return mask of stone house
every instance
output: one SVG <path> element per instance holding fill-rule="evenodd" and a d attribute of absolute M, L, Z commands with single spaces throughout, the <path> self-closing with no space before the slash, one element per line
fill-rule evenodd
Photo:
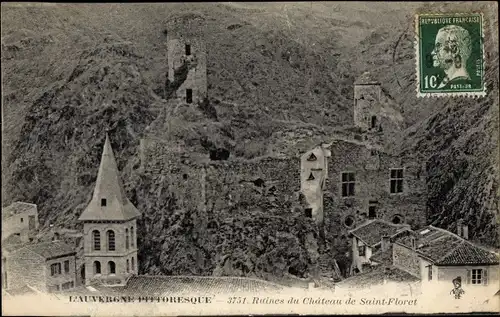
<path fill-rule="evenodd" d="M 369 220 L 355 229 L 349 231 L 349 235 L 351 239 L 351 255 L 352 259 L 351 272 L 358 273 L 362 273 L 367 265 L 369 268 L 372 264 L 371 258 L 374 253 L 387 251 L 391 245 L 391 241 L 410 229 L 408 225 L 395 224 L 379 219 Z"/>
<path fill-rule="evenodd" d="M 39 227 L 37 206 L 34 204 L 19 201 L 13 203 L 5 208 L 2 209 L 2 241 L 3 241 L 13 235 L 16 235 L 20 237 L 21 242 L 28 242 L 30 238 L 33 238 L 35 232 Z"/>
<path fill-rule="evenodd" d="M 397 239 L 393 245 L 393 265 L 419 278 L 422 283 L 422 291 L 429 289 L 435 290 L 441 288 L 452 290 L 454 281 L 460 280 L 463 289 L 467 292 L 475 292 L 479 291 L 487 297 L 492 296 L 498 291 L 500 278 L 499 271 L 500 267 L 498 254 L 476 245 L 465 239 L 461 229 L 462 237 L 443 229 L 432 226 L 428 226 L 414 232 L 410 235 Z"/>
<path fill-rule="evenodd" d="M 103 284 L 116 285 L 122 285 L 126 283 L 127 278 L 138 272 L 137 248 L 137 228 L 136 219 L 140 216 L 139 212 L 126 196 L 119 174 L 117 165 L 108 135 L 106 135 L 105 142 L 93 196 L 89 204 L 77 220 L 83 222 L 84 230 L 83 236 L 84 250 L 85 281 L 87 285 L 93 280 L 101 280 Z"/>
<path fill-rule="evenodd" d="M 28 286 L 43 292 L 55 292 L 74 288 L 76 284 L 76 265 L 75 258 L 76 252 L 73 247 L 61 241 L 52 241 L 32 244 L 28 244 L 18 249 L 11 252 L 2 259 L 2 287 L 8 290 L 13 290 L 22 288 Z"/>

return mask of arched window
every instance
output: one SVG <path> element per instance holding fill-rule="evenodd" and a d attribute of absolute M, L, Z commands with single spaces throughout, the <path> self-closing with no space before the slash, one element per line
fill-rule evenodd
<path fill-rule="evenodd" d="M 92 248 L 94 251 L 98 251 L 101 250 L 100 232 L 98 230 L 94 230 L 93 232 L 92 230 Z"/>
<path fill-rule="evenodd" d="M 130 267 L 129 264 L 130 266 L 129 261 L 127 258 L 126 263 L 126 272 L 129 273 L 130 269 Z"/>
<path fill-rule="evenodd" d="M 134 273 L 135 270 L 135 259 L 133 256 L 131 259 L 131 268 Z"/>
<path fill-rule="evenodd" d="M 108 273 L 111 274 L 116 274 L 116 266 L 115 262 L 111 261 L 109 261 L 108 264 Z"/>
<path fill-rule="evenodd" d="M 108 250 L 110 251 L 114 251 L 115 249 L 115 235 L 114 231 L 108 229 L 107 234 Z"/>
<path fill-rule="evenodd" d="M 94 275 L 99 274 L 101 274 L 101 263 L 98 261 L 94 261 L 93 265 Z"/>
<path fill-rule="evenodd" d="M 127 251 L 129 248 L 129 231 L 127 228 L 125 231 L 126 239 L 126 243 L 125 241 Z"/>
<path fill-rule="evenodd" d="M 135 237 L 134 227 L 132 226 L 130 230 L 131 238 L 131 246 L 134 247 L 135 243 L 135 239 L 134 235 Z"/>

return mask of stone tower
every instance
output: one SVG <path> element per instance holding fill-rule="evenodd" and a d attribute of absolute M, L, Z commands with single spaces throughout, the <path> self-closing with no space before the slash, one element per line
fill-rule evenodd
<path fill-rule="evenodd" d="M 200 103 L 203 99 L 207 97 L 207 65 L 206 48 L 203 41 L 193 38 L 180 36 L 176 38 L 168 38 L 167 43 L 168 75 L 168 81 L 174 91 L 174 97 L 188 104 L 193 103 Z"/>
<path fill-rule="evenodd" d="M 84 224 L 84 255 L 86 284 L 89 285 L 94 280 L 98 280 L 107 285 L 124 285 L 128 277 L 138 273 L 136 219 L 141 215 L 136 208 L 128 199 L 125 194 L 109 139 L 107 134 L 92 200 L 78 219 Z"/>
<path fill-rule="evenodd" d="M 330 151 L 325 146 L 321 145 L 305 153 L 301 157 L 301 192 L 305 198 L 307 207 L 304 211 L 307 217 L 311 217 L 319 224 L 323 222 L 324 215 L 323 208 L 323 194 L 326 184 L 326 180 L 328 173 L 328 159 L 331 155 Z"/>
<path fill-rule="evenodd" d="M 381 126 L 381 101 L 380 103 L 381 95 L 381 84 L 371 77 L 370 73 L 366 72 L 355 81 L 354 86 L 354 125 L 364 131 L 379 131 Z"/>

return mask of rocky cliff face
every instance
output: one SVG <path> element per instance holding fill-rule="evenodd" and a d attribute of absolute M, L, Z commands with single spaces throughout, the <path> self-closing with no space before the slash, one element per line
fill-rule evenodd
<path fill-rule="evenodd" d="M 349 125 L 352 120 L 352 84 L 356 75 L 368 70 L 376 74 L 388 96 L 398 105 L 408 128 L 397 143 L 404 155 L 418 155 L 427 162 L 429 194 L 429 222 L 451 228 L 460 216 L 473 225 L 474 238 L 490 242 L 495 236 L 495 214 L 498 209 L 497 181 L 498 106 L 498 52 L 491 49 L 488 97 L 484 99 L 416 99 L 414 88 L 414 65 L 410 9 L 395 8 L 390 17 L 379 23 L 384 7 L 352 7 L 347 12 L 336 4 L 311 9 L 299 4 L 280 9 L 274 7 L 250 8 L 243 5 L 172 5 L 167 13 L 156 5 L 117 6 L 112 4 L 97 10 L 90 6 L 64 5 L 53 7 L 15 7 L 2 9 L 3 141 L 3 206 L 17 199 L 38 204 L 42 223 L 45 228 L 51 223 L 66 227 L 76 227 L 76 220 L 90 198 L 98 168 L 105 130 L 109 132 L 128 195 L 142 213 L 140 244 L 141 273 L 240 275 L 266 276 L 288 274 L 303 277 L 313 273 L 318 261 L 315 251 L 322 249 L 318 230 L 311 222 L 278 201 L 269 209 L 269 199 L 249 199 L 252 204 L 207 210 L 184 207 L 183 197 L 173 189 L 170 175 L 147 175 L 140 172 L 138 150 L 140 138 L 153 121 L 170 122 L 165 139 L 184 142 L 188 153 L 209 159 L 211 145 L 229 150 L 232 158 L 251 159 L 271 152 L 292 156 L 334 133 L 336 127 Z M 157 92 L 165 84 L 166 68 L 165 30 L 179 22 L 205 25 L 194 30 L 207 41 L 208 59 L 209 107 L 176 108 Z M 329 253 L 344 262 L 346 241 L 339 241 Z"/>

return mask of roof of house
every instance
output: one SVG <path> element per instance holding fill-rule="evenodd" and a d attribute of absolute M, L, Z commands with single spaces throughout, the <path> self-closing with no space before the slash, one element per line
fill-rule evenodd
<path fill-rule="evenodd" d="M 374 220 L 368 221 L 356 228 L 348 232 L 358 238 L 362 241 L 367 245 L 372 247 L 376 245 L 382 241 L 382 237 L 386 236 L 390 237 L 398 233 L 403 230 L 408 230 L 409 227 L 406 225 L 398 225 L 390 223 L 380 219 L 376 219 Z"/>
<path fill-rule="evenodd" d="M 149 276 L 141 275 L 139 276 L 132 276 L 127 282 L 126 286 L 108 288 L 92 285 L 99 290 L 104 292 L 115 291 L 121 294 L 136 294 L 138 293 L 148 295 L 160 295 L 186 293 L 201 293 L 206 294 L 223 293 L 246 292 L 271 291 L 278 291 L 284 288 L 283 286 L 266 281 L 257 279 L 241 277 L 223 277 L 201 276 Z"/>
<path fill-rule="evenodd" d="M 41 256 L 46 259 L 67 255 L 76 254 L 75 248 L 74 248 L 67 244 L 62 241 L 51 241 L 49 242 L 43 242 L 25 245 L 22 249 L 27 249 Z"/>
<path fill-rule="evenodd" d="M 79 218 L 80 221 L 105 220 L 116 221 L 123 221 L 132 219 L 141 216 L 139 212 L 126 196 L 121 179 L 120 180 L 118 169 L 109 138 L 106 133 L 106 138 L 100 164 L 93 196 L 91 201 Z M 101 202 L 102 199 L 106 199 L 106 203 L 104 207 Z"/>
<path fill-rule="evenodd" d="M 16 214 L 22 213 L 28 211 L 34 210 L 36 213 L 37 209 L 37 205 L 29 203 L 17 201 L 15 202 L 14 202 L 10 205 L 4 208 L 2 208 L 2 220 L 6 219 Z"/>
<path fill-rule="evenodd" d="M 494 265 L 500 263 L 498 254 L 487 250 L 468 241 L 446 230 L 432 226 L 428 226 L 416 232 L 416 252 L 431 261 L 436 265 Z M 397 242 L 412 248 L 410 237 L 406 237 Z"/>
<path fill-rule="evenodd" d="M 408 273 L 393 266 L 383 268 L 385 267 L 378 267 L 369 272 L 365 273 L 358 274 L 347 278 L 335 284 L 340 287 L 357 288 L 365 288 L 366 286 L 370 286 L 384 283 L 384 281 L 391 282 L 418 282 L 420 279 Z"/>

